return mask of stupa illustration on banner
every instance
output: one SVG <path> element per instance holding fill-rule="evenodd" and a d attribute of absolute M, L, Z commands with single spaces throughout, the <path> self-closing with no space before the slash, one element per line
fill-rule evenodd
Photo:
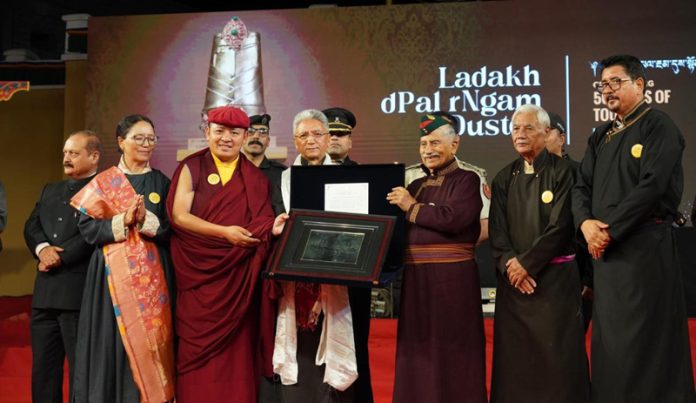
<path fill-rule="evenodd" d="M 231 105 L 240 107 L 250 116 L 266 113 L 264 102 L 260 39 L 259 32 L 249 32 L 242 20 L 235 16 L 227 23 L 222 31 L 214 36 L 213 41 L 204 105 L 202 111 L 202 129 L 207 123 L 207 111 L 220 106 Z M 204 137 L 188 139 L 187 149 L 177 150 L 177 162 L 181 160 L 192 153 L 208 146 Z M 287 158 L 287 147 L 280 147 L 276 145 L 276 136 L 270 136 L 270 143 L 265 153 L 269 159 L 283 160 Z"/>

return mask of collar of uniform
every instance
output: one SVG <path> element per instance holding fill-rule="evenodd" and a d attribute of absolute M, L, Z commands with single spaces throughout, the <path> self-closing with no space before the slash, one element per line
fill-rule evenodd
<path fill-rule="evenodd" d="M 264 156 L 264 157 L 258 167 L 260 169 L 267 169 L 271 167 L 270 163 L 268 158 Z"/>
<path fill-rule="evenodd" d="M 458 162 L 456 158 L 453 158 L 452 160 L 447 163 L 444 164 L 442 168 L 434 170 L 432 173 L 432 176 L 444 176 L 448 174 L 457 170 L 458 168 Z"/>
<path fill-rule="evenodd" d="M 637 119 L 645 109 L 649 107 L 645 99 L 643 99 L 621 119 L 617 116 L 613 123 L 613 127 L 619 129 Z"/>

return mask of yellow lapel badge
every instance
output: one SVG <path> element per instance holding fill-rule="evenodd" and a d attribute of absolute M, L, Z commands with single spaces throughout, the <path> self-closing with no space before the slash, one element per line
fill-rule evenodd
<path fill-rule="evenodd" d="M 159 194 L 155 192 L 151 192 L 148 196 L 149 201 L 154 204 L 159 204 L 161 200 L 161 198 Z"/>
<path fill-rule="evenodd" d="M 211 173 L 207 178 L 208 183 L 212 185 L 217 185 L 221 180 L 219 175 L 215 173 Z"/>
<path fill-rule="evenodd" d="M 639 144 L 636 144 L 631 147 L 631 155 L 635 158 L 641 158 L 642 155 L 643 145 Z"/>
<path fill-rule="evenodd" d="M 553 200 L 554 195 L 553 194 L 550 190 L 547 190 L 543 192 L 541 196 L 541 199 L 543 203 L 548 204 L 552 202 Z"/>

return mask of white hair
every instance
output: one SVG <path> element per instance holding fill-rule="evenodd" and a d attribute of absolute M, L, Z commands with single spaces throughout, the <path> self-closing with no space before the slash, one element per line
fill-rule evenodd
<path fill-rule="evenodd" d="M 445 124 L 447 125 L 443 125 L 444 129 L 440 134 L 443 136 L 452 137 L 456 137 L 457 135 L 454 128 L 451 124 Z"/>
<path fill-rule="evenodd" d="M 526 104 L 521 106 L 516 109 L 512 116 L 511 122 L 513 122 L 518 114 L 525 113 L 535 113 L 537 121 L 541 124 L 543 128 L 550 128 L 550 118 L 548 114 L 544 109 L 537 105 L 533 104 Z"/>
<path fill-rule="evenodd" d="M 324 131 L 329 132 L 329 125 L 328 120 L 324 113 L 319 110 L 315 109 L 306 109 L 296 114 L 293 120 L 293 133 L 296 133 L 298 127 L 301 122 L 305 120 L 317 120 L 323 125 Z"/>

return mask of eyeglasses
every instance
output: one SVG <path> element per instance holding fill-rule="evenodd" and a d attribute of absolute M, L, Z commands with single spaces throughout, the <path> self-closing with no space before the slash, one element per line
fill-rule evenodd
<path fill-rule="evenodd" d="M 248 129 L 248 133 L 251 137 L 252 136 L 256 134 L 260 137 L 268 137 L 269 133 L 269 129 L 265 128 L 255 128 L 251 127 Z"/>
<path fill-rule="evenodd" d="M 617 78 L 613 78 L 607 81 L 595 82 L 593 85 L 596 91 L 602 93 L 608 86 L 612 91 L 616 91 L 620 89 L 623 82 L 630 81 L 634 81 L 629 78 L 625 79 Z"/>
<path fill-rule="evenodd" d="M 303 132 L 299 134 L 296 134 L 295 137 L 299 140 L 304 143 L 307 142 L 310 137 L 311 137 L 316 141 L 318 142 L 325 138 L 325 136 L 329 134 L 330 133 L 326 132 L 313 131 L 311 132 Z"/>
<path fill-rule="evenodd" d="M 140 146 L 144 146 L 146 141 L 151 145 L 155 145 L 157 144 L 159 140 L 159 136 L 152 136 L 138 135 L 134 135 L 130 137 L 129 137 L 133 142 Z"/>

